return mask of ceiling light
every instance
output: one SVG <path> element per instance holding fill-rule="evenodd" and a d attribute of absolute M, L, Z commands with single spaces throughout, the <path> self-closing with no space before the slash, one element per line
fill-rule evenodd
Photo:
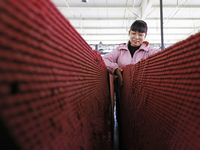
<path fill-rule="evenodd" d="M 82 2 L 86 2 L 85 3 L 89 2 L 89 0 L 82 0 Z"/>

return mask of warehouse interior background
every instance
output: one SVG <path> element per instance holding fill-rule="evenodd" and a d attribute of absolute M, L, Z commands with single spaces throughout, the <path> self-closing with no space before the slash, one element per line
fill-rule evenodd
<path fill-rule="evenodd" d="M 160 0 L 93 0 L 52 0 L 52 1 L 60 11 L 70 22 L 73 26 L 81 35 L 92 48 L 98 50 L 103 54 L 107 52 L 112 51 L 118 44 L 127 42 L 129 37 L 128 36 L 128 32 L 131 25 L 133 21 L 137 19 L 141 19 L 147 22 L 148 28 L 148 34 L 146 40 L 150 42 L 150 44 L 156 48 L 160 48 L 161 46 L 160 4 Z M 190 36 L 200 31 L 200 1 L 196 0 L 163 0 L 163 18 L 164 46 L 165 48 L 185 39 Z"/>

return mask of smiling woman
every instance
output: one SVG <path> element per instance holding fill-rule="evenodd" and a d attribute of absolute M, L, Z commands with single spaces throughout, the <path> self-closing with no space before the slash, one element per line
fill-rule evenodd
<path fill-rule="evenodd" d="M 130 38 L 130 42 L 131 46 L 136 47 L 140 46 L 146 37 L 147 33 L 147 28 L 148 30 L 147 26 L 146 22 L 145 22 L 141 20 L 138 20 L 136 21 L 131 25 L 129 33 Z"/>
<path fill-rule="evenodd" d="M 129 31 L 130 39 L 131 46 L 136 47 L 141 45 L 144 40 L 146 36 L 146 34 L 145 33 L 141 33 L 137 31 L 136 32 L 134 31 Z"/>
<path fill-rule="evenodd" d="M 120 122 L 120 118 L 119 116 L 120 112 L 119 108 L 120 108 L 119 104 L 120 92 L 120 88 L 123 84 L 123 79 L 122 74 L 123 70 L 122 67 L 131 64 L 135 64 L 141 60 L 141 59 L 145 59 L 149 56 L 154 54 L 160 50 L 150 47 L 148 42 L 144 41 L 146 37 L 147 33 L 147 23 L 141 20 L 136 20 L 131 26 L 129 32 L 129 40 L 127 43 L 121 44 L 113 51 L 103 56 L 103 59 L 107 67 L 108 71 L 118 77 L 114 79 L 114 86 L 116 94 L 116 114 L 117 120 L 119 124 L 119 137 L 121 131 L 120 126 L 121 128 Z M 118 142 L 121 143 L 121 141 Z"/>
<path fill-rule="evenodd" d="M 148 42 L 146 41 L 144 41 L 147 35 L 147 32 L 148 28 L 146 22 L 145 22 L 142 20 L 136 20 L 131 26 L 129 32 L 129 41 L 126 43 L 121 44 L 113 51 L 103 56 L 103 59 L 106 65 L 109 72 L 119 77 L 121 87 L 123 84 L 123 80 L 121 72 L 124 70 L 122 69 L 120 68 L 122 67 L 131 64 L 135 64 L 141 60 L 141 59 L 145 59 L 149 56 L 156 53 L 156 52 L 160 51 L 160 50 L 150 47 Z"/>

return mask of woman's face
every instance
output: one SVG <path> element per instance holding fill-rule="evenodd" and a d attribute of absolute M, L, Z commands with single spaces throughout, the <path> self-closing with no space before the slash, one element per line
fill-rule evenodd
<path fill-rule="evenodd" d="M 136 47 L 141 45 L 143 42 L 146 36 L 146 33 L 141 33 L 137 31 L 129 31 L 130 41 L 132 46 Z"/>

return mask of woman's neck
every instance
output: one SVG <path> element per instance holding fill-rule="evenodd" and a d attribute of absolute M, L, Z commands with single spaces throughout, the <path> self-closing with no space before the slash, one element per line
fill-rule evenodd
<path fill-rule="evenodd" d="M 132 45 L 132 44 L 129 40 L 129 45 L 133 47 L 140 47 L 142 45 L 136 46 Z"/>

